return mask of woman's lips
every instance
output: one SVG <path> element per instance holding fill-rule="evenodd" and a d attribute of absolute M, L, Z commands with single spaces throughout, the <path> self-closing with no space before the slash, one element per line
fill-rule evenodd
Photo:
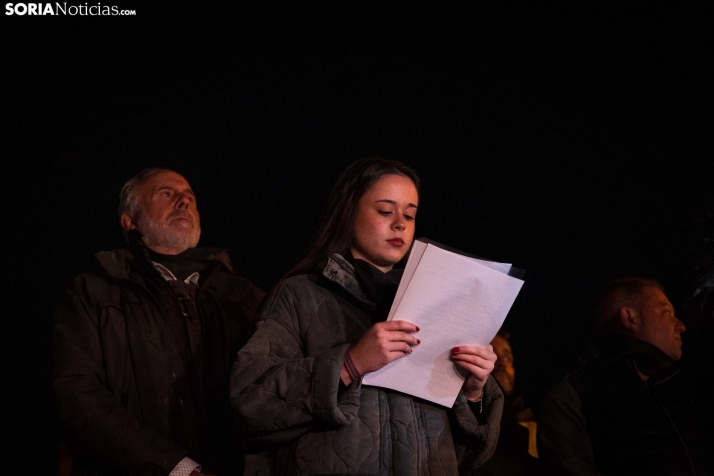
<path fill-rule="evenodd" d="M 403 240 L 399 238 L 394 238 L 396 239 L 391 239 L 386 241 L 395 246 L 401 246 L 405 243 L 404 242 Z"/>

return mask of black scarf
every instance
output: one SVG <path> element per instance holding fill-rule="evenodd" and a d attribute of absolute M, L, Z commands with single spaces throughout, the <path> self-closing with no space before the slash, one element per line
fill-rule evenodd
<path fill-rule="evenodd" d="M 150 260 L 158 263 L 164 266 L 172 272 L 178 281 L 182 282 L 189 276 L 195 272 L 199 272 L 201 276 L 210 268 L 210 264 L 205 261 L 211 250 L 198 248 L 190 248 L 177 255 L 167 255 L 158 253 L 152 250 L 148 249 L 148 255 Z"/>
<path fill-rule="evenodd" d="M 357 279 L 368 299 L 377 305 L 371 315 L 373 323 L 386 321 L 403 274 L 403 269 L 393 269 L 385 273 L 369 263 L 363 260 L 354 258 L 350 252 L 345 257 L 354 267 Z"/>

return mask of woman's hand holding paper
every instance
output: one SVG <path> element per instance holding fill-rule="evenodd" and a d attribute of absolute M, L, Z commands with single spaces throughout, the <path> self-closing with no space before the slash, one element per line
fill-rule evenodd
<path fill-rule="evenodd" d="M 475 346 L 459 346 L 452 349 L 451 357 L 457 365 L 469 372 L 462 388 L 467 399 L 474 402 L 478 400 L 481 396 L 489 374 L 493 371 L 497 356 L 490 344 L 485 347 Z"/>
<path fill-rule="evenodd" d="M 347 351 L 359 374 L 363 375 L 380 369 L 389 363 L 411 353 L 412 347 L 419 344 L 420 340 L 411 334 L 420 331 L 417 326 L 406 321 L 395 320 L 378 323 L 369 328 L 359 341 Z M 343 367 L 341 376 L 344 383 L 349 384 L 352 380 Z"/>

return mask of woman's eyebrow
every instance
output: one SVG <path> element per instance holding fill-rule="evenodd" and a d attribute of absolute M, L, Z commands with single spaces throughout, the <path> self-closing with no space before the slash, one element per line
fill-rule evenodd
<path fill-rule="evenodd" d="M 376 200 L 375 203 L 384 202 L 384 203 L 388 203 L 394 205 L 396 205 L 396 201 L 387 199 L 383 199 L 379 200 Z M 410 203 L 404 208 L 418 208 L 417 205 Z"/>

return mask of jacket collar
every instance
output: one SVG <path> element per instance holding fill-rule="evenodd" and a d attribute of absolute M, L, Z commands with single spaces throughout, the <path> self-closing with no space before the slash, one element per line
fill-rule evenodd
<path fill-rule="evenodd" d="M 679 372 L 679 368 L 671 358 L 657 347 L 647 342 L 619 332 L 606 332 L 598 336 L 594 343 L 589 346 L 581 357 L 579 363 L 581 368 L 602 369 L 618 361 L 624 361 L 633 369 L 651 377 L 648 385 L 655 385 L 671 378 Z"/>
<path fill-rule="evenodd" d="M 369 299 L 357 280 L 355 269 L 344 257 L 336 253 L 328 257 L 327 261 L 322 270 L 321 275 L 341 288 L 361 303 L 371 308 L 375 308 L 376 304 Z"/>
<path fill-rule="evenodd" d="M 131 250 L 127 248 L 108 251 L 101 251 L 95 255 L 102 269 L 111 277 L 117 279 L 127 279 L 142 282 L 143 280 L 137 272 L 135 266 L 131 265 L 138 260 L 136 253 L 145 253 L 146 249 L 142 247 L 138 247 Z M 233 271 L 231 263 L 226 250 L 217 248 L 207 248 L 208 253 L 205 261 L 216 263 L 220 267 L 229 272 Z"/>

